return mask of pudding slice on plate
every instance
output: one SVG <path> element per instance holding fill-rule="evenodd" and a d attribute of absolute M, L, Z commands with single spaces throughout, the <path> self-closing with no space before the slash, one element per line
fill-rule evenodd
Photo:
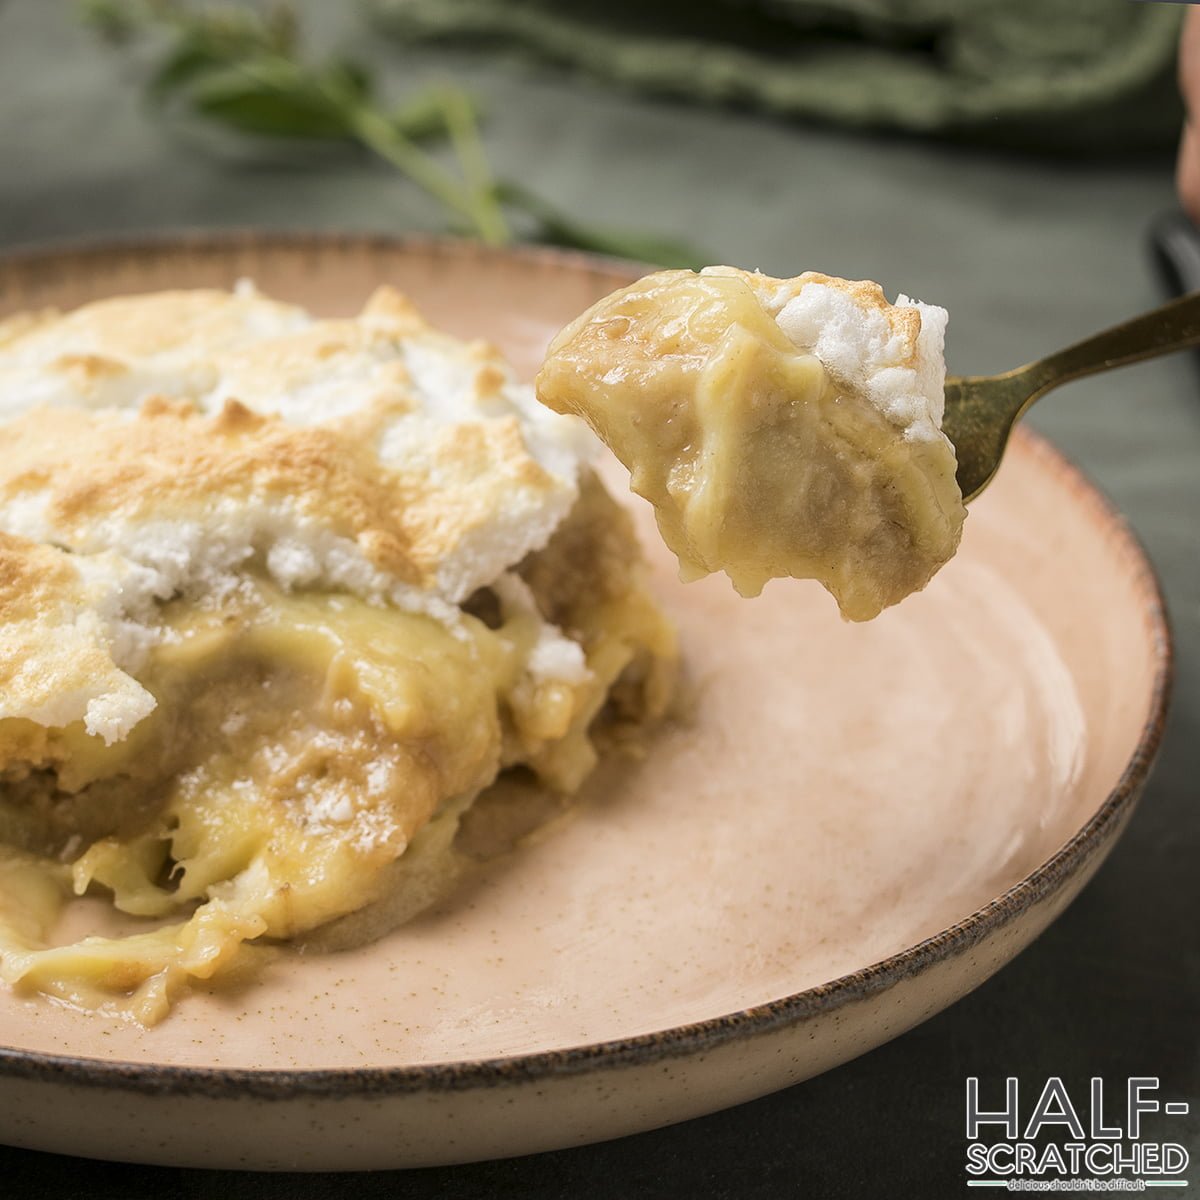
<path fill-rule="evenodd" d="M 17 989 L 153 1024 L 196 981 L 240 977 L 263 942 L 337 946 L 373 938 L 443 895 L 474 855 L 459 846 L 459 826 L 492 791 L 529 795 L 535 809 L 577 790 L 606 748 L 638 736 L 663 714 L 672 690 L 675 635 L 647 589 L 633 527 L 587 466 L 583 426 L 542 409 L 493 348 L 435 332 L 398 293 L 379 291 L 356 319 L 320 320 L 244 288 L 114 298 L 66 314 L 42 313 L 0 324 L 0 948 L 0 979 Z M 109 903 L 117 928 L 64 937 L 60 922 L 71 898 L 86 893 Z"/>

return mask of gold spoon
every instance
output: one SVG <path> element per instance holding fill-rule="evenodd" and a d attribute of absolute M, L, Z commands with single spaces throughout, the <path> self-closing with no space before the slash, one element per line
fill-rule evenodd
<path fill-rule="evenodd" d="M 1200 292 L 1194 292 L 1035 362 L 999 375 L 948 378 L 945 387 L 946 406 L 942 428 L 957 450 L 957 479 L 964 501 L 972 500 L 988 485 L 997 470 L 1014 423 L 1040 397 L 1053 388 L 1085 376 L 1200 344 Z"/>

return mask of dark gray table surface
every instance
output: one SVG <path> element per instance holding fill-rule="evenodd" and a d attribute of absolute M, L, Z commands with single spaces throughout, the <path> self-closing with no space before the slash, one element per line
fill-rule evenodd
<path fill-rule="evenodd" d="M 241 1197 L 414 1196 L 964 1195 L 964 1078 L 1085 1081 L 1091 1076 L 1159 1075 L 1165 1091 L 1192 1099 L 1192 1115 L 1174 1135 L 1200 1157 L 1200 809 L 1200 374 L 1191 358 L 1178 356 L 1074 385 L 1048 400 L 1031 416 L 1127 514 L 1161 572 L 1176 632 L 1178 663 L 1172 714 L 1159 766 L 1125 838 L 1079 900 L 1034 946 L 972 995 L 907 1035 L 821 1078 L 726 1113 L 605 1145 L 511 1161 L 375 1176 L 255 1176 L 99 1164 L 0 1147 L 0 1195 Z M 745 114 L 705 111 L 612 95 L 579 81 L 447 52 L 414 60 L 362 37 L 350 6 L 307 4 L 322 37 L 348 37 L 379 60 L 397 89 L 441 71 L 468 82 L 488 103 L 488 146 L 505 175 L 529 179 L 565 208 L 599 222 L 686 233 L 720 260 L 785 275 L 808 268 L 871 278 L 950 308 L 950 370 L 988 373 L 1028 360 L 1161 301 L 1144 244 L 1147 223 L 1174 202 L 1169 160 L 1078 166 L 786 126 Z M 100 50 L 72 24 L 68 4 L 12 0 L 0 7 L 0 244 L 175 226 L 264 225 L 406 231 L 438 228 L 438 211 L 384 169 L 353 161 L 303 173 L 202 150 L 146 117 L 126 60 Z"/>

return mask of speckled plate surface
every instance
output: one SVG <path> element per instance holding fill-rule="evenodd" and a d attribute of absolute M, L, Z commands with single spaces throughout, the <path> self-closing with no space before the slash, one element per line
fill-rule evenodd
<path fill-rule="evenodd" d="M 376 1168 L 470 1160 L 578 1144 L 685 1119 L 800 1081 L 896 1036 L 977 986 L 1038 934 L 1076 896 L 1126 824 L 1158 745 L 1170 674 L 1170 642 L 1155 576 L 1125 525 L 1081 475 L 1040 439 L 1020 432 L 995 485 L 972 507 L 962 551 L 925 592 L 863 627 L 842 624 L 831 599 L 814 584 L 775 582 L 753 603 L 739 600 L 722 578 L 682 587 L 643 510 L 637 509 L 663 601 L 677 619 L 696 696 L 693 718 L 664 732 L 644 762 L 602 772 L 571 815 L 487 870 L 444 905 L 368 948 L 330 956 L 284 956 L 245 992 L 193 998 L 152 1031 L 0 993 L 0 1140 L 23 1146 L 146 1162 L 295 1169 Z M 452 333 L 494 339 L 531 376 L 553 331 L 631 274 L 619 265 L 548 251 L 495 252 L 464 244 L 325 235 L 224 234 L 30 252 L 0 261 L 0 313 L 121 293 L 256 280 L 265 291 L 327 313 L 352 312 L 376 283 L 395 283 Z"/>

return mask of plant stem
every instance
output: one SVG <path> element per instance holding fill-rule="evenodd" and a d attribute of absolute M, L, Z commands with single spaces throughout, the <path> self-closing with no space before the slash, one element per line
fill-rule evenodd
<path fill-rule="evenodd" d="M 389 121 L 376 110 L 360 106 L 347 113 L 348 122 L 362 142 L 376 154 L 402 171 L 416 184 L 469 222 L 482 236 L 486 236 L 480 221 L 475 200 L 469 193 L 465 193 L 459 183 L 433 159 L 397 132 Z"/>
<path fill-rule="evenodd" d="M 465 94 L 456 88 L 447 87 L 441 90 L 440 97 L 448 130 L 473 199 L 476 225 L 482 239 L 490 245 L 503 246 L 511 243 L 512 237 L 502 209 L 471 105 Z"/>

